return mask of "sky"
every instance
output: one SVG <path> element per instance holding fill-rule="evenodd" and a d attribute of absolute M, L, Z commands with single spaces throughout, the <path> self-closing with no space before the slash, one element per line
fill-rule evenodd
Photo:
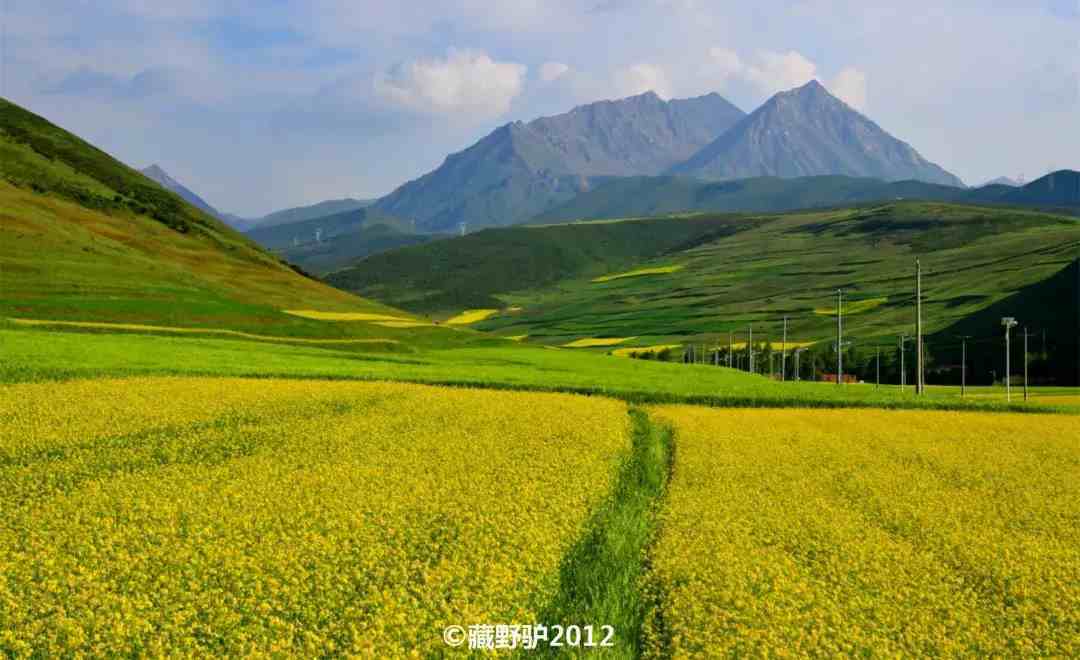
<path fill-rule="evenodd" d="M 350 0 L 1 0 L 0 95 L 44 116 L 137 168 L 156 163 L 220 210 L 252 218 L 278 209 L 342 197 L 377 197 L 438 166 L 449 153 L 461 150 L 503 123 L 567 111 L 576 105 L 653 90 L 666 99 L 717 92 L 749 112 L 773 94 L 815 78 L 891 133 L 972 185 L 1000 176 L 1035 178 L 1052 169 L 1080 168 L 1080 0 L 1032 0 L 879 3 L 833 0 L 730 2 L 699 0 L 410 0 L 406 2 Z"/>

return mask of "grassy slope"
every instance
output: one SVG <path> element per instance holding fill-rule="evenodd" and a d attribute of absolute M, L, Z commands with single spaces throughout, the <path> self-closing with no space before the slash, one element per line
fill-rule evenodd
<path fill-rule="evenodd" d="M 600 276 L 670 250 L 676 250 L 707 239 L 731 234 L 753 226 L 754 222 L 735 216 L 704 216 L 675 221 L 667 219 L 649 219 L 634 223 L 599 222 L 552 226 L 489 229 L 451 240 L 445 240 L 374 256 L 330 275 L 327 281 L 339 287 L 386 300 L 413 311 L 449 317 L 462 309 L 501 307 L 500 293 L 518 290 L 530 290 L 570 279 Z"/>
<path fill-rule="evenodd" d="M 283 309 L 311 309 L 402 314 L 381 304 L 353 296 L 301 275 L 250 241 L 79 138 L 12 104 L 0 102 L 0 317 L 129 323 L 229 329 L 260 334 L 309 337 L 371 337 L 456 343 L 470 339 L 460 332 L 387 328 L 371 324 L 315 322 L 282 313 Z"/>
<path fill-rule="evenodd" d="M 365 282 L 358 291 L 407 308 L 429 311 L 445 301 L 448 314 L 455 302 L 472 303 L 477 297 L 524 309 L 490 318 L 475 327 L 507 335 L 529 335 L 530 341 L 561 344 L 578 337 L 638 337 L 633 343 L 644 346 L 679 341 L 727 341 L 728 331 L 742 333 L 753 322 L 756 339 L 778 339 L 783 316 L 790 316 L 790 341 L 823 340 L 834 335 L 834 317 L 819 312 L 835 305 L 835 290 L 842 286 L 850 303 L 886 297 L 885 303 L 845 318 L 849 338 L 863 340 L 878 337 L 892 345 L 898 332 L 912 332 L 913 257 L 923 260 L 926 332 L 932 333 L 1062 269 L 1080 250 L 1080 221 L 1024 210 L 908 202 L 850 209 L 762 216 L 696 216 L 523 228 L 481 233 L 468 239 L 443 242 L 437 255 L 428 245 L 398 255 L 362 262 L 337 283 Z M 562 271 L 565 277 L 523 278 L 522 272 L 542 270 L 548 254 L 575 251 L 603 252 L 594 262 Z M 404 269 L 427 258 L 438 259 L 443 273 L 470 271 L 467 277 L 423 280 L 393 272 L 392 264 Z M 682 265 L 673 273 L 591 282 L 596 275 L 644 267 Z M 594 238 L 598 226 L 620 237 L 619 251 L 609 251 Z M 711 227 L 738 226 L 743 230 L 710 237 Z M 513 255 L 501 263 L 496 255 Z"/>
<path fill-rule="evenodd" d="M 877 179 L 840 176 L 821 176 L 790 178 L 762 177 L 720 182 L 709 182 L 683 177 L 627 177 L 606 182 L 534 218 L 531 223 L 569 222 L 574 220 L 695 212 L 778 212 L 800 209 L 849 206 L 855 204 L 893 200 L 913 200 L 1018 206 L 1072 214 L 1080 214 L 1080 173 L 1060 170 L 1020 188 L 997 185 L 971 189 L 913 181 L 888 182 Z"/>

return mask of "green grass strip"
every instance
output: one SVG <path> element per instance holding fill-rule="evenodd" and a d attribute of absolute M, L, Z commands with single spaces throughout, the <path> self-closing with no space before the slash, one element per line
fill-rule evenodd
<path fill-rule="evenodd" d="M 560 592 L 540 616 L 540 622 L 550 625 L 594 625 L 597 644 L 602 638 L 601 625 L 612 625 L 615 631 L 613 647 L 571 648 L 553 649 L 542 645 L 535 651 L 547 656 L 564 655 L 581 655 L 617 658 L 637 658 L 641 651 L 641 633 L 648 606 L 643 587 L 647 561 L 647 549 L 654 536 L 656 516 L 669 478 L 673 453 L 672 432 L 669 428 L 653 425 L 645 412 L 632 408 L 633 442 L 632 451 L 622 466 L 612 495 L 593 516 L 587 532 L 565 557 L 560 572 Z"/>

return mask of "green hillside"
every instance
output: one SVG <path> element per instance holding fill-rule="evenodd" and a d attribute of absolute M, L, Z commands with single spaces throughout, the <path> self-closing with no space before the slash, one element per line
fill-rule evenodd
<path fill-rule="evenodd" d="M 540 224 L 590 219 L 622 217 L 638 217 L 699 211 L 768 213 L 823 207 L 836 207 L 862 203 L 906 199 L 945 201 L 963 201 L 969 193 L 966 189 L 917 181 L 887 182 L 879 179 L 841 176 L 816 176 L 793 178 L 761 177 L 719 182 L 708 182 L 688 177 L 664 176 L 660 177 L 630 177 L 611 180 L 533 219 L 531 223 Z"/>
<path fill-rule="evenodd" d="M 328 283 L 383 300 L 395 300 L 394 304 L 419 313 L 450 315 L 466 308 L 500 307 L 503 303 L 502 293 L 537 290 L 561 281 L 598 276 L 669 251 L 678 251 L 753 227 L 759 221 L 732 215 L 689 217 L 676 221 L 665 218 L 645 219 L 633 223 L 597 222 L 547 226 L 489 229 L 450 240 L 444 240 L 373 256 L 327 276 Z"/>
<path fill-rule="evenodd" d="M 991 185 L 970 189 L 911 180 L 890 182 L 872 178 L 841 176 L 815 176 L 791 178 L 760 177 L 718 182 L 709 182 L 683 176 L 629 177 L 609 180 L 534 218 L 530 223 L 539 224 L 603 218 L 632 217 L 693 212 L 743 212 L 766 213 L 815 208 L 839 207 L 876 202 L 912 200 L 1019 206 L 1080 215 L 1080 173 L 1064 170 L 1048 175 L 1019 188 L 1002 185 Z"/>
<path fill-rule="evenodd" d="M 368 348 L 388 348 L 429 335 L 440 337 L 463 335 L 439 329 L 392 327 L 362 322 L 330 322 L 286 313 L 285 309 L 404 317 L 404 313 L 335 289 L 303 275 L 241 235 L 86 142 L 14 104 L 0 100 L 0 317 L 35 321 L 152 326 L 165 333 L 194 328 L 204 331 L 240 332 L 255 336 L 363 340 Z"/>
<path fill-rule="evenodd" d="M 863 346 L 895 346 L 897 334 L 913 332 L 913 258 L 920 256 L 923 262 L 926 333 L 936 332 L 1062 270 L 1080 251 L 1080 221 L 1031 211 L 934 203 L 898 202 L 860 208 L 757 216 L 704 215 L 503 229 L 373 257 L 331 277 L 333 283 L 416 312 L 449 315 L 470 307 L 504 309 L 473 327 L 548 344 L 562 344 L 583 338 L 611 338 L 603 348 L 727 341 L 730 331 L 742 342 L 749 325 L 754 324 L 755 340 L 779 340 L 783 316 L 789 316 L 789 339 L 798 342 L 822 341 L 834 336 L 836 288 L 843 288 L 850 313 L 846 317 L 847 337 Z"/>

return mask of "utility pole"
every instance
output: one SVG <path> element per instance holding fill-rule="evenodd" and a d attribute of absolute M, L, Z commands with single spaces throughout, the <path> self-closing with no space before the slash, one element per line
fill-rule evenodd
<path fill-rule="evenodd" d="M 800 355 L 806 348 L 796 348 L 793 352 L 794 358 L 795 380 L 798 383 L 801 379 L 801 372 L 799 367 L 800 361 Z"/>
<path fill-rule="evenodd" d="M 1028 343 L 1029 333 L 1026 327 L 1024 329 L 1024 402 L 1028 401 L 1029 396 L 1028 387 L 1028 367 L 1029 363 L 1028 352 Z"/>
<path fill-rule="evenodd" d="M 727 356 L 728 368 L 732 368 L 733 348 L 733 331 L 729 331 L 729 350 Z"/>
<path fill-rule="evenodd" d="M 962 369 L 961 396 L 962 398 L 966 396 L 966 342 L 967 336 L 962 336 Z"/>
<path fill-rule="evenodd" d="M 785 316 L 783 323 L 782 355 L 781 358 L 781 380 L 783 383 L 786 379 L 786 349 L 787 327 L 787 316 Z"/>
<path fill-rule="evenodd" d="M 924 374 L 923 338 L 921 312 L 921 263 L 918 257 L 915 261 L 916 269 L 916 344 L 917 356 L 916 393 L 920 395 L 924 394 L 925 385 Z"/>
<path fill-rule="evenodd" d="M 875 389 L 878 389 L 880 386 L 880 345 L 876 349 L 876 380 Z"/>
<path fill-rule="evenodd" d="M 1001 323 L 1005 330 L 1005 377 L 1007 401 L 1011 402 L 1010 354 L 1010 329 L 1018 324 L 1014 317 L 1003 317 Z"/>
<path fill-rule="evenodd" d="M 905 334 L 899 337 L 900 363 L 900 371 L 899 384 L 901 392 L 905 390 L 906 382 L 905 355 L 905 343 L 907 338 Z"/>
<path fill-rule="evenodd" d="M 837 372 L 836 377 L 838 387 L 842 382 L 843 367 L 842 364 L 842 290 L 837 288 L 837 340 L 836 344 L 837 356 Z"/>
<path fill-rule="evenodd" d="M 754 373 L 753 355 L 752 338 L 752 325 L 750 325 L 748 329 L 748 342 L 747 346 L 748 358 L 748 373 Z"/>

